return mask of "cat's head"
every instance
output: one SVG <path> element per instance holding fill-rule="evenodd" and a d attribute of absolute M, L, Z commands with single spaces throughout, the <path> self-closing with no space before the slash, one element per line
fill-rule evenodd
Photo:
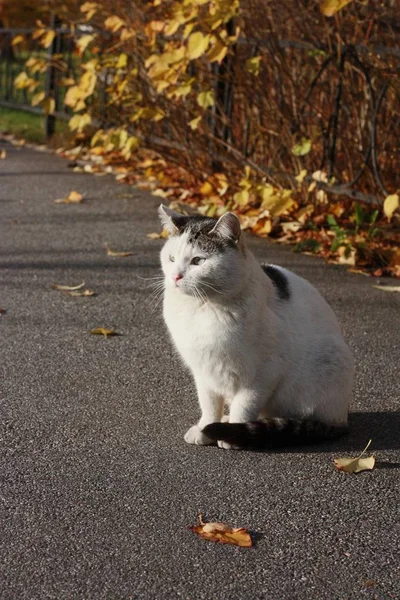
<path fill-rule="evenodd" d="M 235 295 L 240 288 L 245 259 L 244 246 L 240 238 L 241 234 L 240 222 L 234 214 L 227 212 L 217 220 L 212 218 L 201 216 L 185 216 L 162 205 L 159 208 L 159 216 L 164 227 L 170 235 L 161 252 L 161 263 L 165 278 L 165 286 L 180 290 L 184 294 L 200 297 L 217 297 Z"/>

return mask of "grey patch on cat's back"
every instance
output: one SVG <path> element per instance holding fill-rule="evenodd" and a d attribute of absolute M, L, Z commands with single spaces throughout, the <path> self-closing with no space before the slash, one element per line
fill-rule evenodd
<path fill-rule="evenodd" d="M 263 270 L 270 279 L 275 287 L 278 295 L 280 299 L 285 300 L 290 300 L 290 292 L 288 280 L 284 273 L 276 267 L 272 265 L 262 265 Z"/>

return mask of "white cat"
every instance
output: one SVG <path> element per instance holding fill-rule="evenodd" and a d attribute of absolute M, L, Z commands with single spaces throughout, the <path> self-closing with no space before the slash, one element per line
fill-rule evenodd
<path fill-rule="evenodd" d="M 319 440 L 339 436 L 347 430 L 348 408 L 352 393 L 354 369 L 352 355 L 342 336 L 335 314 L 318 292 L 310 283 L 284 268 L 273 266 L 261 267 L 244 243 L 238 218 L 233 213 L 226 213 L 218 220 L 200 216 L 186 217 L 162 205 L 158 211 L 163 225 L 171 235 L 160 252 L 164 277 L 164 317 L 175 346 L 194 376 L 202 415 L 199 422 L 187 431 L 185 438 L 187 443 L 204 445 L 217 442 L 221 448 L 264 447 Z M 229 406 L 229 423 L 224 415 L 224 406 Z"/>

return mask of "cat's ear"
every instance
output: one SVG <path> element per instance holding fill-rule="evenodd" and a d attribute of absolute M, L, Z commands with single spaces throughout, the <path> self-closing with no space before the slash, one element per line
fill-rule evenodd
<path fill-rule="evenodd" d="M 218 233 L 222 238 L 233 240 L 234 242 L 238 242 L 241 232 L 240 222 L 237 216 L 231 212 L 227 212 L 221 216 L 214 227 L 210 232 L 210 234 L 214 233 Z"/>
<path fill-rule="evenodd" d="M 189 218 L 177 212 L 162 204 L 158 207 L 158 213 L 163 226 L 169 233 L 174 235 L 178 233 L 186 224 Z"/>

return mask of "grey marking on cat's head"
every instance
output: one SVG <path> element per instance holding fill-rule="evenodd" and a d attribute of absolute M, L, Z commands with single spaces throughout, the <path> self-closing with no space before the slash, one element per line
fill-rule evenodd
<path fill-rule="evenodd" d="M 232 213 L 226 213 L 218 219 L 198 215 L 194 216 L 185 216 L 161 204 L 158 211 L 162 223 L 165 229 L 173 235 L 178 235 L 187 234 L 189 243 L 196 246 L 208 254 L 212 254 L 218 252 L 222 252 L 228 247 L 237 247 L 241 232 L 239 219 Z"/>

